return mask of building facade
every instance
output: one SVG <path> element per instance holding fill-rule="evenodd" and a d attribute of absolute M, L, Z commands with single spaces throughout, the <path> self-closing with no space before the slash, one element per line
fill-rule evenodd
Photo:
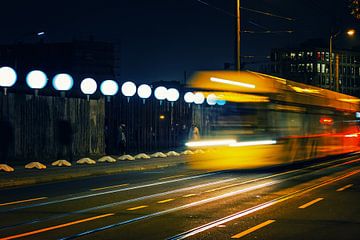
<path fill-rule="evenodd" d="M 329 49 L 323 48 L 316 48 L 286 49 L 285 48 L 273 49 L 271 53 L 271 61 L 270 68 L 266 69 L 269 74 L 295 81 L 323 88 L 328 89 L 355 96 L 360 97 L 360 51 L 346 50 L 334 50 L 332 54 L 332 61 L 330 61 L 330 56 Z M 330 62 L 332 62 L 332 73 L 330 77 Z"/>

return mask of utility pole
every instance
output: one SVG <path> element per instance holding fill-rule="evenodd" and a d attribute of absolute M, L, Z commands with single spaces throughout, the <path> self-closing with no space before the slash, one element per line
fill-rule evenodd
<path fill-rule="evenodd" d="M 240 71 L 241 62 L 240 57 L 240 0 L 236 0 L 236 19 L 237 17 L 236 26 L 236 45 L 235 49 L 236 55 L 235 60 L 236 70 L 239 71 Z"/>

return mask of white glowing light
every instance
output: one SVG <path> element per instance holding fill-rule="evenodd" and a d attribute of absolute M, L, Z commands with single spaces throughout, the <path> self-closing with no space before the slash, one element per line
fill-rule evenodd
<path fill-rule="evenodd" d="M 231 85 L 244 87 L 249 88 L 255 89 L 255 85 L 246 83 L 240 82 L 229 80 L 213 77 L 211 77 L 210 80 L 214 82 L 217 82 Z"/>
<path fill-rule="evenodd" d="M 73 79 L 69 74 L 61 73 L 62 74 L 57 74 L 53 79 L 52 83 L 54 88 L 59 91 L 66 91 L 70 90 L 73 86 Z"/>
<path fill-rule="evenodd" d="M 122 88 L 121 86 L 121 91 L 123 95 L 127 97 L 131 97 L 135 95 L 136 93 L 136 87 L 135 83 L 134 83 L 130 81 L 123 83 Z"/>
<path fill-rule="evenodd" d="M 173 102 L 177 101 L 179 98 L 179 92 L 178 90 L 174 88 L 171 88 L 167 90 L 166 97 L 168 101 Z"/>
<path fill-rule="evenodd" d="M 91 95 L 95 93 L 97 89 L 97 84 L 95 80 L 91 78 L 86 78 L 82 80 L 80 87 L 82 92 L 87 95 Z"/>
<path fill-rule="evenodd" d="M 187 93 L 186 92 L 184 96 L 184 100 L 186 103 L 190 103 L 189 104 L 194 102 L 195 98 L 195 96 L 192 92 L 188 92 Z"/>
<path fill-rule="evenodd" d="M 167 96 L 167 89 L 165 87 L 161 86 L 160 86 L 156 88 L 154 92 L 155 98 L 159 100 L 165 100 Z"/>
<path fill-rule="evenodd" d="M 208 95 L 206 100 L 209 105 L 215 105 L 217 102 L 217 98 L 215 94 L 210 94 Z"/>
<path fill-rule="evenodd" d="M 137 92 L 138 96 L 143 99 L 146 99 L 150 97 L 152 93 L 151 87 L 150 86 L 146 84 L 143 84 L 138 87 Z"/>
<path fill-rule="evenodd" d="M 30 72 L 29 72 L 26 77 L 26 82 L 29 87 L 33 89 L 42 89 L 46 86 L 48 79 L 45 73 L 39 70 L 34 70 Z"/>
<path fill-rule="evenodd" d="M 119 89 L 118 84 L 116 81 L 112 80 L 106 80 L 101 83 L 100 88 L 101 93 L 106 96 L 111 96 L 116 95 Z"/>
<path fill-rule="evenodd" d="M 202 104 L 205 100 L 205 98 L 203 94 L 199 92 L 195 93 L 194 99 L 194 103 L 197 104 Z"/>
<path fill-rule="evenodd" d="M 12 87 L 15 83 L 17 79 L 17 75 L 15 71 L 15 70 L 10 67 L 1 67 L 0 70 L 0 86 L 3 87 Z"/>
<path fill-rule="evenodd" d="M 222 106 L 226 104 L 226 100 L 220 99 L 219 99 L 215 101 L 217 102 L 216 103 L 220 106 Z"/>
<path fill-rule="evenodd" d="M 255 141 L 239 142 L 233 143 L 228 146 L 232 147 L 236 147 L 249 146 L 266 145 L 270 145 L 278 143 L 275 141 L 277 140 L 261 140 L 259 141 Z"/>
<path fill-rule="evenodd" d="M 236 142 L 236 140 L 232 139 L 225 139 L 221 140 L 215 140 L 201 141 L 197 141 L 189 142 L 185 143 L 186 146 L 191 147 L 197 147 L 214 146 L 227 146 L 231 144 L 235 144 Z"/>

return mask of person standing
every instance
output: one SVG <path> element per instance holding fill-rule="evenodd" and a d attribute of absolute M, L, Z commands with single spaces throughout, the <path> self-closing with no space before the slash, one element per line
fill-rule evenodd
<path fill-rule="evenodd" d="M 195 141 L 200 140 L 200 135 L 199 128 L 194 124 L 192 124 L 192 125 L 189 132 L 189 140 L 191 140 Z"/>
<path fill-rule="evenodd" d="M 118 153 L 121 154 L 125 154 L 126 150 L 126 137 L 125 128 L 125 124 L 120 124 L 117 129 L 117 143 L 116 145 L 118 149 Z"/>

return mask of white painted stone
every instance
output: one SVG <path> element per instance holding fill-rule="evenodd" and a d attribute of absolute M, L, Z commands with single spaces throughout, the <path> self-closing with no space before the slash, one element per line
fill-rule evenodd
<path fill-rule="evenodd" d="M 115 163 L 116 161 L 116 159 L 111 157 L 112 156 L 105 156 L 103 157 L 99 159 L 98 158 L 98 162 L 102 162 Z"/>
<path fill-rule="evenodd" d="M 194 154 L 194 152 L 190 150 L 186 150 L 184 151 L 180 154 L 186 155 L 190 155 Z"/>
<path fill-rule="evenodd" d="M 30 169 L 35 168 L 40 169 L 38 170 L 46 169 L 46 166 L 43 164 L 39 162 L 32 162 L 26 165 L 25 166 L 26 169 Z"/>
<path fill-rule="evenodd" d="M 50 165 L 55 166 L 56 166 L 63 167 L 61 166 L 68 167 L 72 166 L 72 164 L 66 160 L 58 160 L 54 162 Z"/>
<path fill-rule="evenodd" d="M 92 159 L 88 158 L 84 158 L 80 159 L 75 163 L 80 164 L 96 164 L 96 161 Z"/>
<path fill-rule="evenodd" d="M 118 160 L 135 160 L 135 158 L 133 156 L 129 155 L 123 155 L 119 157 Z"/>
<path fill-rule="evenodd" d="M 201 149 L 198 149 L 193 152 L 196 154 L 201 154 L 205 153 L 205 151 Z"/>
<path fill-rule="evenodd" d="M 11 172 L 15 171 L 13 170 L 15 169 L 6 164 L 0 164 L 0 171 Z"/>
<path fill-rule="evenodd" d="M 150 157 L 150 156 L 144 153 L 142 153 L 135 155 L 134 158 L 137 159 L 149 159 Z"/>
<path fill-rule="evenodd" d="M 165 154 L 168 156 L 180 156 L 180 154 L 175 151 L 169 151 L 169 152 Z"/>
<path fill-rule="evenodd" d="M 163 158 L 167 157 L 167 155 L 161 152 L 157 152 L 152 154 L 149 156 L 156 158 Z"/>

